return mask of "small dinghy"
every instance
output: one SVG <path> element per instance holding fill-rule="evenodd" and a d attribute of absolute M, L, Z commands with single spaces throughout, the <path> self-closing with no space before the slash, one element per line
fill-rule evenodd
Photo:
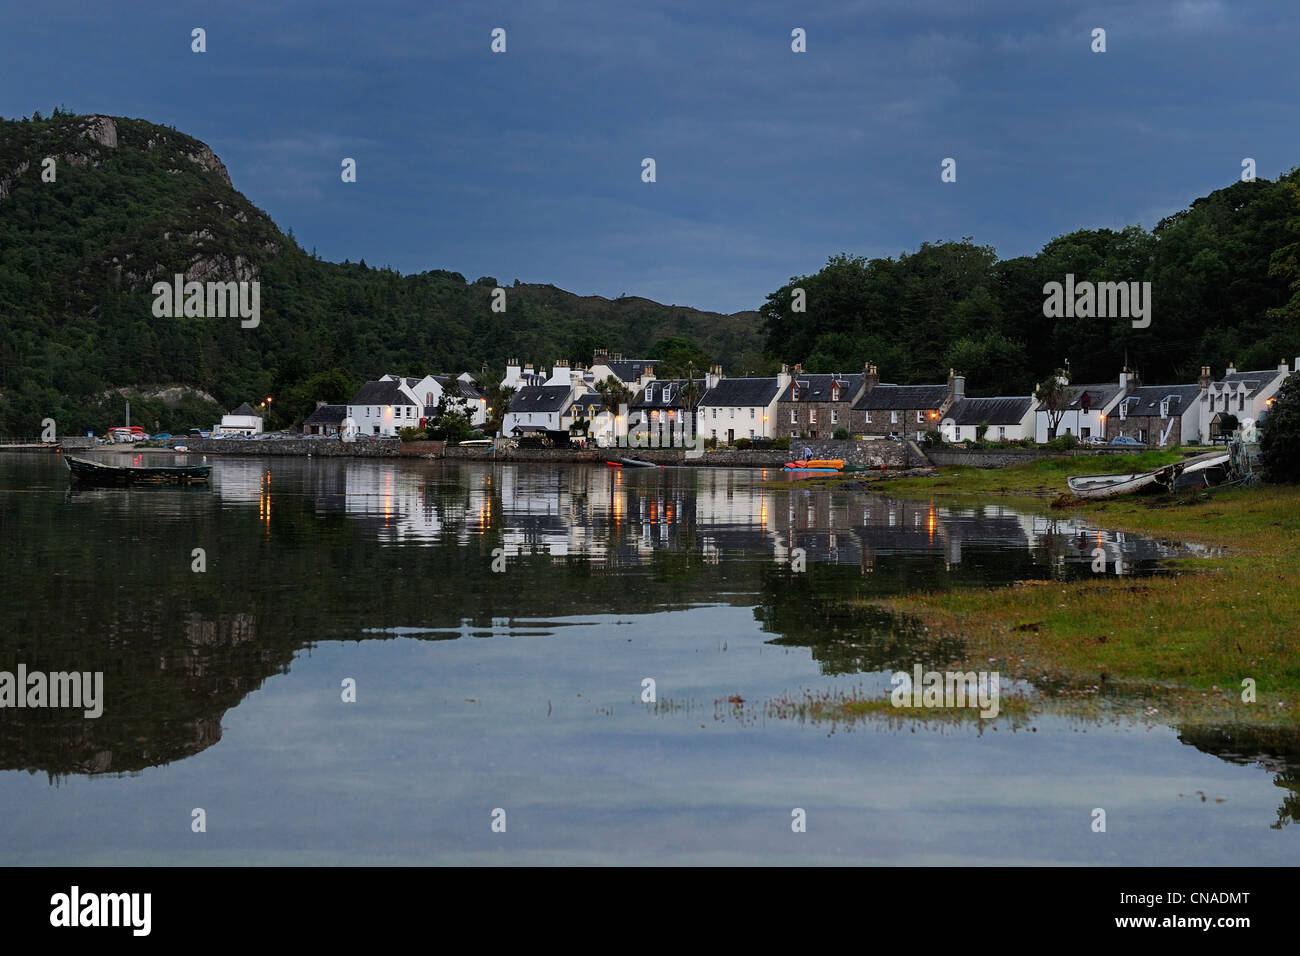
<path fill-rule="evenodd" d="M 203 483 L 208 481 L 212 468 L 206 465 L 127 467 L 107 464 L 66 454 L 64 459 L 74 480 L 83 484 L 100 485 L 127 485 L 139 483 L 157 484 L 162 483 L 184 484 Z"/>
<path fill-rule="evenodd" d="M 1214 452 L 1162 466 L 1142 473 L 1102 475 L 1087 475 L 1068 478 L 1067 482 L 1070 492 L 1077 497 L 1095 499 L 1107 498 L 1133 493 L 1154 487 L 1169 491 L 1185 485 L 1185 476 L 1193 475 L 1192 486 L 1210 481 L 1226 467 L 1228 455 L 1222 452 Z"/>
<path fill-rule="evenodd" d="M 654 463 L 628 458 L 621 458 L 620 461 L 622 465 L 634 467 L 662 467 Z"/>

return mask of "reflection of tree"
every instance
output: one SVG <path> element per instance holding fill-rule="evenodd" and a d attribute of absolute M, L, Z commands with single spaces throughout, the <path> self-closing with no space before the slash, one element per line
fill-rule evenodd
<path fill-rule="evenodd" d="M 1179 740 L 1231 763 L 1257 765 L 1275 774 L 1274 785 L 1287 791 L 1277 812 L 1277 818 L 1270 828 L 1279 829 L 1292 822 L 1300 822 L 1300 728 L 1255 728 L 1247 726 L 1231 726 L 1219 728 L 1179 728 Z"/>
<path fill-rule="evenodd" d="M 944 664 L 960 658 L 960 643 L 949 640 L 929 640 L 912 622 L 852 599 L 862 591 L 858 569 L 819 565 L 814 575 L 792 572 L 783 568 L 768 568 L 762 584 L 763 602 L 754 611 L 764 630 L 782 635 L 769 643 L 781 646 L 808 647 L 825 674 L 847 674 L 878 670 L 909 669 L 918 662 L 926 666 Z"/>

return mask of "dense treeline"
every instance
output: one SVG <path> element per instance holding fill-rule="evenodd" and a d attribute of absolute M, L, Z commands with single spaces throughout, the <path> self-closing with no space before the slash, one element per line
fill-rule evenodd
<path fill-rule="evenodd" d="M 476 371 L 486 364 L 498 376 L 509 356 L 546 365 L 563 356 L 589 364 L 593 345 L 629 354 L 648 353 L 661 338 L 685 337 L 728 365 L 764 363 L 753 313 L 725 316 L 635 298 L 579 297 L 550 285 L 506 284 L 506 312 L 492 311 L 493 276 L 472 281 L 442 269 L 404 277 L 392 269 L 324 261 L 308 252 L 233 188 L 221 162 L 201 143 L 174 130 L 138 120 L 113 119 L 116 146 L 94 135 L 102 119 L 57 112 L 52 117 L 0 122 L 0 433 L 36 435 L 42 419 L 53 416 L 63 434 L 120 423 L 126 397 L 110 389 L 148 390 L 179 383 L 207 393 L 216 403 L 194 396 L 184 410 L 132 393 L 133 420 L 167 429 L 210 424 L 218 408 L 275 396 L 273 424 L 288 424 L 309 412 L 315 399 L 342 400 L 354 385 L 384 372 Z M 246 330 L 237 318 L 157 318 L 153 313 L 152 283 L 191 268 L 196 261 L 221 281 L 256 277 L 261 283 L 260 324 Z M 55 181 L 42 181 L 43 158 L 55 157 Z"/>
<path fill-rule="evenodd" d="M 1051 240 L 1036 256 L 999 260 L 994 250 L 969 240 L 931 244 L 897 258 L 871 259 L 838 255 L 815 275 L 796 277 L 769 296 L 762 310 L 768 355 L 815 371 L 856 370 L 868 359 L 878 365 L 882 379 L 906 384 L 943 381 L 950 366 L 966 372 L 971 394 L 1025 394 L 1052 370 L 1068 364 L 1074 381 L 1110 381 L 1127 360 L 1149 382 L 1191 382 L 1205 363 L 1220 373 L 1231 360 L 1240 368 L 1267 368 L 1300 355 L 1300 268 L 1300 169 L 1273 181 L 1240 182 L 1195 201 L 1190 208 L 1162 220 L 1151 233 L 1139 227 L 1077 231 Z M 1067 273 L 1090 282 L 1152 282 L 1151 326 L 1137 330 L 1127 319 L 1044 317 L 1044 284 L 1063 282 Z M 793 311 L 795 288 L 805 290 L 806 312 Z"/>

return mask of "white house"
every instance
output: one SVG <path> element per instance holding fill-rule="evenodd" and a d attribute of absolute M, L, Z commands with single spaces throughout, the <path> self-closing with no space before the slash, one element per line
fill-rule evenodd
<path fill-rule="evenodd" d="M 510 388 L 516 390 L 529 385 L 541 385 L 545 383 L 547 377 L 544 368 L 538 369 L 535 373 L 533 365 L 529 363 L 521 366 L 518 358 L 509 358 L 507 362 L 506 374 L 500 383 L 502 389 Z"/>
<path fill-rule="evenodd" d="M 1137 376 L 1126 369 L 1119 374 L 1118 384 L 1112 383 L 1067 386 L 1069 400 L 1060 418 L 1055 437 L 1063 437 L 1068 433 L 1080 439 L 1093 438 L 1103 439 L 1106 433 L 1106 421 L 1121 399 L 1138 386 Z M 1044 443 L 1049 440 L 1049 414 L 1041 403 L 1035 410 L 1034 441 Z"/>
<path fill-rule="evenodd" d="M 655 359 L 624 359 L 620 353 L 610 354 L 607 350 L 599 349 L 594 352 L 590 373 L 593 381 L 598 382 L 611 377 L 635 391 L 643 387 L 646 383 L 654 378 Z"/>
<path fill-rule="evenodd" d="M 581 369 L 570 369 L 567 360 L 557 360 L 551 375 L 542 385 L 526 385 L 518 389 L 511 398 L 502 426 L 502 433 L 507 437 L 517 437 L 540 430 L 561 431 L 567 430 L 572 421 L 571 405 L 577 397 L 588 392 Z"/>
<path fill-rule="evenodd" d="M 778 435 L 777 401 L 792 381 L 788 368 L 783 366 L 781 372 L 774 378 L 721 378 L 719 369 L 711 369 L 706 381 L 708 387 L 697 405 L 696 426 L 699 436 L 706 439 L 713 438 L 728 444 L 742 438 L 774 438 Z"/>
<path fill-rule="evenodd" d="M 251 407 L 247 403 L 243 403 L 230 413 L 223 415 L 220 424 L 214 427 L 213 432 L 220 435 L 242 435 L 249 436 L 263 433 L 263 418 Z"/>
<path fill-rule="evenodd" d="M 357 434 L 392 436 L 401 428 L 418 428 L 424 415 L 425 399 L 434 395 L 434 405 L 441 394 L 441 386 L 429 376 L 419 379 L 386 376 L 379 380 L 365 383 L 347 404 L 346 418 L 354 422 Z M 417 387 L 425 392 L 417 398 Z"/>
<path fill-rule="evenodd" d="M 1008 441 L 1034 438 L 1035 403 L 1031 395 L 1014 397 L 962 398 L 953 403 L 944 415 L 939 429 L 945 440 L 951 442 L 979 439 L 978 432 L 981 425 L 987 426 L 983 436 L 984 441 Z"/>
<path fill-rule="evenodd" d="M 1258 421 L 1270 407 L 1274 397 L 1291 372 L 1284 359 L 1276 369 L 1253 371 L 1237 371 L 1234 364 L 1229 365 L 1222 380 L 1210 381 L 1210 369 L 1204 366 L 1199 382 L 1202 391 L 1198 406 L 1199 431 L 1202 443 L 1210 443 L 1233 429 L 1226 427 L 1228 416 L 1236 417 L 1239 425 L 1247 420 Z M 1295 364 L 1300 368 L 1300 357 Z"/>

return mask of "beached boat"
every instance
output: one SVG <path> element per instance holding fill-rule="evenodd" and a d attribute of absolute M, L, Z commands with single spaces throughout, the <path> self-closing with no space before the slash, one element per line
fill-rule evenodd
<path fill-rule="evenodd" d="M 202 483 L 208 480 L 212 469 L 210 465 L 124 467 L 67 455 L 64 459 L 74 480 L 85 484 L 108 485 L 127 485 L 139 483 L 170 483 L 183 484 Z"/>
<path fill-rule="evenodd" d="M 1197 477 L 1191 484 L 1203 483 L 1224 472 L 1228 455 L 1222 452 L 1214 452 L 1139 473 L 1076 476 L 1067 479 L 1067 484 L 1071 493 L 1078 497 L 1097 499 L 1135 493 L 1154 486 L 1169 491 L 1181 485 L 1184 476 L 1190 474 Z"/>

